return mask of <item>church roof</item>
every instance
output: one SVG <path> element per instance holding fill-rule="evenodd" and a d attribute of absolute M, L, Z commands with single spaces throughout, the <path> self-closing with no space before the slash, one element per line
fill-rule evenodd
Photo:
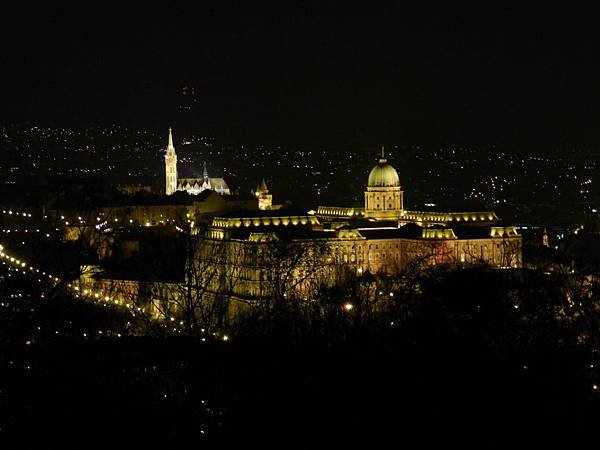
<path fill-rule="evenodd" d="M 203 184 L 204 180 L 201 178 L 179 178 L 178 177 L 177 182 L 178 187 L 188 185 L 192 186 L 197 183 L 201 186 Z"/>
<path fill-rule="evenodd" d="M 223 178 L 208 178 L 208 181 L 210 185 L 213 189 L 220 189 L 225 190 L 229 189 L 229 188 L 227 184 Z"/>
<path fill-rule="evenodd" d="M 199 188 L 204 184 L 205 180 L 204 178 L 178 178 L 177 183 L 178 186 L 183 186 L 188 185 L 193 186 L 197 185 Z M 209 185 L 214 189 L 228 189 L 228 185 L 223 178 L 208 178 L 207 180 Z"/>

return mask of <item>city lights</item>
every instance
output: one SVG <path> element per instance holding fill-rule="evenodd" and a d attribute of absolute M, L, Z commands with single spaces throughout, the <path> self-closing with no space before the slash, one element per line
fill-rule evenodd
<path fill-rule="evenodd" d="M 338 448 L 364 441 L 368 449 L 389 442 L 395 447 L 510 447 L 517 443 L 568 443 L 568 448 L 593 447 L 600 413 L 600 129 L 597 115 L 600 36 L 595 12 L 580 5 L 476 6 L 389 3 L 331 6 L 301 2 L 172 5 L 150 8 L 121 3 L 118 8 L 32 8 L 27 3 L 4 6 L 0 151 L 0 440 L 21 448 L 112 447 L 135 441 L 135 448 L 235 447 L 288 446 L 300 441 Z"/>

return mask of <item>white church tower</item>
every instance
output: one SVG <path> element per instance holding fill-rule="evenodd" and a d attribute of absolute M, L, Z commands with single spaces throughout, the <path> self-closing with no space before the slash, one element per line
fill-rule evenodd
<path fill-rule="evenodd" d="M 166 195 L 171 195 L 176 192 L 177 186 L 177 157 L 173 143 L 172 134 L 172 129 L 169 127 L 168 145 L 165 156 L 165 191 Z"/>

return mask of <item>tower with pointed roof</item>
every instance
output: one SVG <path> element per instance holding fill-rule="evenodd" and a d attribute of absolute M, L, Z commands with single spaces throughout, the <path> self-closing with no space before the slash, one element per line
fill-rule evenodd
<path fill-rule="evenodd" d="M 260 210 L 267 210 L 272 209 L 272 194 L 270 194 L 264 178 L 263 178 L 260 184 L 254 193 L 258 200 L 258 205 Z"/>
<path fill-rule="evenodd" d="M 542 242 L 543 246 L 548 247 L 549 247 L 549 238 L 548 234 L 547 229 L 545 226 L 542 238 Z"/>
<path fill-rule="evenodd" d="M 168 144 L 167 149 L 165 155 L 165 195 L 172 195 L 177 189 L 177 157 L 173 143 L 172 133 L 172 129 L 169 128 Z"/>
<path fill-rule="evenodd" d="M 371 171 L 369 175 L 367 189 L 365 192 L 365 216 L 380 220 L 397 219 L 403 214 L 403 191 L 401 190 L 399 177 L 397 171 L 387 162 L 384 151 L 384 147 L 381 148 L 381 157 L 376 165 Z"/>

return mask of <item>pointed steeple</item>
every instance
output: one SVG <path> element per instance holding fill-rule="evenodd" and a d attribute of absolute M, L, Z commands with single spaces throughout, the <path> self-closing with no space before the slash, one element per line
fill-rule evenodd
<path fill-rule="evenodd" d="M 263 178 L 259 187 L 259 190 L 264 192 L 267 193 L 268 193 L 268 188 L 266 184 L 265 179 Z"/>
<path fill-rule="evenodd" d="M 164 156 L 165 160 L 165 178 L 166 184 L 165 191 L 166 195 L 170 195 L 174 193 L 177 189 L 178 182 L 177 181 L 177 157 L 173 143 L 172 134 L 172 130 L 169 126 L 168 144 L 166 152 Z"/>
<path fill-rule="evenodd" d="M 208 172 L 207 170 L 206 161 L 204 161 L 203 168 L 203 177 L 205 180 L 209 178 Z"/>
<path fill-rule="evenodd" d="M 175 149 L 173 143 L 172 133 L 172 129 L 170 126 L 169 129 L 168 144 L 167 151 L 172 150 L 174 151 Z"/>

